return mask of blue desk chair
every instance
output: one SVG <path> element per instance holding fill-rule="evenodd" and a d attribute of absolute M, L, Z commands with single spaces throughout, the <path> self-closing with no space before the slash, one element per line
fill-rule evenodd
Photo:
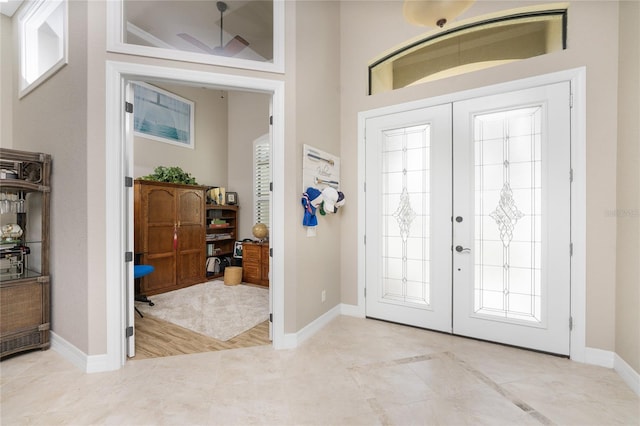
<path fill-rule="evenodd" d="M 136 280 L 136 291 L 139 287 L 138 280 L 143 277 L 153 272 L 155 268 L 150 265 L 134 265 L 134 280 Z M 149 306 L 154 306 L 153 302 L 146 297 L 148 296 L 136 294 L 135 301 L 144 302 L 149 304 Z M 139 309 L 135 307 L 136 312 L 143 318 L 143 316 Z"/>

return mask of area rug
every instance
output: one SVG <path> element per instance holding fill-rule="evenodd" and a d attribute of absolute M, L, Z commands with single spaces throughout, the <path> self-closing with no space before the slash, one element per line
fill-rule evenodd
<path fill-rule="evenodd" d="M 221 281 L 216 280 L 149 297 L 155 305 L 135 303 L 141 312 L 211 337 L 221 341 L 226 341 L 252 328 L 268 319 L 269 315 L 269 292 L 267 288 L 262 288 L 246 285 L 227 286 Z"/>

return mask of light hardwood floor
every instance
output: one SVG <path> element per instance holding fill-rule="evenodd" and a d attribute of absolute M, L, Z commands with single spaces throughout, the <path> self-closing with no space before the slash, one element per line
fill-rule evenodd
<path fill-rule="evenodd" d="M 183 354 L 190 354 L 272 344 L 269 338 L 269 324 L 268 320 L 227 341 L 221 341 L 156 318 L 147 314 L 144 318 L 136 317 L 135 324 L 136 354 L 135 360 L 142 359 L 164 357 Z"/>

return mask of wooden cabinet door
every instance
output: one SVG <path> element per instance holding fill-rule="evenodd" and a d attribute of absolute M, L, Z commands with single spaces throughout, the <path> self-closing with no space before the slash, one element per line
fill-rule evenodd
<path fill-rule="evenodd" d="M 139 234 L 142 246 L 135 249 L 141 253 L 140 263 L 155 267 L 155 271 L 142 279 L 141 288 L 142 292 L 149 295 L 176 288 L 176 268 L 177 262 L 176 249 L 174 245 L 174 233 L 176 229 L 176 195 L 173 188 L 157 186 L 144 186 L 140 187 L 140 216 L 140 229 Z"/>
<path fill-rule="evenodd" d="M 252 243 L 245 243 L 243 246 L 243 281 L 248 283 L 259 284 L 261 277 L 260 246 Z"/>
<path fill-rule="evenodd" d="M 203 282 L 205 278 L 205 195 L 203 187 L 187 187 L 183 185 L 165 184 L 154 182 L 136 182 L 135 207 L 135 251 L 139 256 L 138 263 L 154 266 L 154 272 L 141 279 L 141 294 L 152 295 Z"/>
<path fill-rule="evenodd" d="M 177 189 L 176 193 L 177 203 L 177 266 L 176 271 L 178 283 L 183 286 L 203 282 L 205 278 L 205 234 L 206 230 L 204 226 L 205 204 L 204 191 L 200 189 Z"/>
<path fill-rule="evenodd" d="M 269 245 L 265 243 L 245 243 L 243 246 L 243 281 L 249 283 L 267 286 L 269 285 Z"/>
<path fill-rule="evenodd" d="M 269 244 L 263 244 L 261 250 L 261 284 L 268 286 L 269 284 L 269 269 L 270 263 L 269 248 Z"/>

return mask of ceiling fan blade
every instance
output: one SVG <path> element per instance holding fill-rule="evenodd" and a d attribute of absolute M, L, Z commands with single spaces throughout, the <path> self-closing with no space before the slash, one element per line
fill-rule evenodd
<path fill-rule="evenodd" d="M 241 52 L 245 48 L 249 45 L 249 42 L 237 34 L 235 37 L 228 42 L 225 46 L 223 50 L 223 55 L 228 56 L 234 56 Z"/>
<path fill-rule="evenodd" d="M 215 54 L 215 50 L 199 40 L 189 34 L 185 33 L 178 33 L 177 36 L 192 44 L 202 50 L 210 54 Z"/>

